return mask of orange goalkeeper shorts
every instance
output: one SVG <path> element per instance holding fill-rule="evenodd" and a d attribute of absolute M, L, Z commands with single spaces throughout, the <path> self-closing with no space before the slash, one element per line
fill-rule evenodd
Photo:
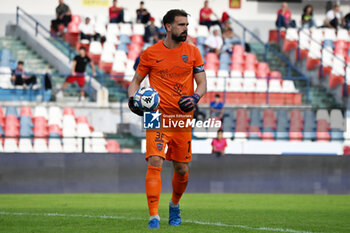
<path fill-rule="evenodd" d="M 158 130 L 146 130 L 146 161 L 151 156 L 159 156 L 170 161 L 174 160 L 178 162 L 187 162 L 191 161 L 192 155 L 191 151 L 192 151 L 191 145 L 192 139 L 192 131 L 167 131 L 165 132 L 161 130 L 157 131 Z M 166 144 L 167 146 L 167 152 L 165 155 Z"/>

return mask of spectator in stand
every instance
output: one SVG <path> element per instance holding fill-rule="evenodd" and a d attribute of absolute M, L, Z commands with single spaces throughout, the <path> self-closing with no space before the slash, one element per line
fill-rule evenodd
<path fill-rule="evenodd" d="M 220 23 L 218 20 L 219 19 L 218 17 L 209 6 L 209 4 L 208 0 L 205 0 L 204 2 L 204 6 L 200 11 L 200 16 L 199 23 L 200 25 L 204 25 L 208 27 L 209 28 L 213 25 L 219 25 L 220 27 Z M 213 15 L 215 16 L 217 20 L 212 20 L 211 19 L 211 15 Z"/>
<path fill-rule="evenodd" d="M 158 32 L 158 36 L 159 40 L 162 40 L 166 38 L 167 32 L 163 24 L 159 29 Z"/>
<path fill-rule="evenodd" d="M 71 15 L 71 11 L 68 5 L 65 4 L 63 0 L 59 0 L 59 4 L 56 8 L 56 19 L 51 21 L 51 29 L 56 33 L 60 32 L 59 31 L 59 25 L 63 25 L 65 26 L 65 30 L 64 31 L 66 32 L 67 25 L 69 24 L 72 18 Z"/>
<path fill-rule="evenodd" d="M 96 41 L 100 39 L 100 34 L 96 33 L 94 29 L 94 26 L 89 17 L 86 17 L 84 22 L 80 22 L 82 23 L 79 25 L 80 36 L 80 40 L 86 40 L 91 41 L 92 38 Z"/>
<path fill-rule="evenodd" d="M 138 23 L 147 24 L 149 21 L 151 16 L 149 12 L 144 7 L 144 3 L 142 0 L 140 3 L 140 8 L 136 10 L 137 19 L 136 22 Z"/>
<path fill-rule="evenodd" d="M 312 27 L 316 26 L 314 21 L 313 18 L 313 7 L 310 5 L 306 5 L 304 8 L 303 13 L 301 18 L 302 22 L 302 27 L 307 29 Z"/>
<path fill-rule="evenodd" d="M 220 94 L 216 94 L 215 97 L 214 102 L 213 100 L 210 104 L 210 116 L 215 119 L 218 120 L 222 121 L 224 113 L 224 104 L 225 103 L 221 102 L 221 98 Z"/>
<path fill-rule="evenodd" d="M 30 77 L 26 75 L 24 69 L 23 70 L 24 62 L 22 61 L 18 61 L 16 69 L 12 71 L 12 76 L 11 81 L 13 85 L 18 86 L 25 86 L 23 87 L 34 85 L 37 83 L 37 80 L 35 75 L 31 76 Z"/>
<path fill-rule="evenodd" d="M 278 28 L 282 27 L 289 28 L 287 27 L 291 27 L 295 28 L 296 26 L 295 22 L 296 21 L 292 20 L 291 15 L 292 15 L 290 9 L 289 11 L 287 2 L 283 2 L 282 5 L 281 9 L 278 10 L 277 15 L 276 25 Z"/>
<path fill-rule="evenodd" d="M 208 52 L 214 52 L 218 55 L 220 54 L 223 44 L 223 40 L 218 29 L 215 29 L 212 34 L 211 34 L 206 38 L 205 43 L 204 42 L 206 49 L 207 47 Z"/>
<path fill-rule="evenodd" d="M 217 138 L 215 138 L 213 139 L 211 144 L 212 146 L 212 152 L 216 157 L 220 157 L 225 155 L 225 148 L 227 147 L 227 143 L 225 138 L 223 138 L 223 130 L 221 129 L 219 129 L 217 133 Z"/>
<path fill-rule="evenodd" d="M 144 41 L 144 42 L 152 44 L 157 43 L 159 40 L 159 29 L 155 24 L 155 20 L 152 16 L 150 19 L 150 24 L 145 28 Z"/>
<path fill-rule="evenodd" d="M 79 55 L 75 56 L 74 60 L 73 61 L 72 72 L 72 76 L 69 76 L 65 81 L 62 87 L 62 91 L 67 87 L 68 83 L 73 83 L 77 82 L 80 87 L 80 99 L 82 102 L 85 98 L 84 88 L 85 82 L 85 75 L 86 67 L 89 63 L 90 64 L 93 74 L 93 76 L 96 76 L 95 66 L 91 60 L 87 55 L 86 48 L 84 47 L 80 47 L 79 51 Z"/>
<path fill-rule="evenodd" d="M 339 5 L 334 5 L 333 8 L 326 13 L 325 25 L 330 28 L 334 28 L 337 29 L 341 22 L 341 16 L 340 9 Z"/>
<path fill-rule="evenodd" d="M 346 15 L 345 16 L 342 20 L 342 24 L 345 29 L 350 30 L 350 13 L 349 13 Z"/>
<path fill-rule="evenodd" d="M 110 23 L 119 23 L 124 22 L 124 8 L 122 7 L 117 7 L 117 0 L 113 0 L 112 4 L 113 4 L 109 9 L 109 15 Z"/>

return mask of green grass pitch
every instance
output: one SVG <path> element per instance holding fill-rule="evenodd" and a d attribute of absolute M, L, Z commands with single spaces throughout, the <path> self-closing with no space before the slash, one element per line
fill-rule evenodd
<path fill-rule="evenodd" d="M 264 194 L 185 194 L 181 201 L 182 216 L 183 222 L 180 227 L 171 227 L 167 225 L 168 213 L 168 202 L 171 194 L 161 194 L 160 206 L 161 229 L 152 231 L 159 232 L 211 233 L 220 232 L 283 232 L 297 233 L 316 232 L 350 232 L 350 195 L 286 195 Z M 0 195 L 0 232 L 16 232 L 20 233 L 31 232 L 37 233 L 42 232 L 82 232 L 86 233 L 99 232 L 151 232 L 146 229 L 148 220 L 148 213 L 145 194 L 27 194 L 14 194 L 12 195 Z"/>

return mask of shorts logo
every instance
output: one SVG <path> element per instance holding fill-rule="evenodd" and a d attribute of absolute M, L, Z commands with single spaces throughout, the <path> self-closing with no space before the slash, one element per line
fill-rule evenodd
<path fill-rule="evenodd" d="M 156 112 L 144 112 L 143 123 L 144 129 L 157 129 L 161 128 L 161 114 L 158 109 L 158 111 Z"/>
<path fill-rule="evenodd" d="M 183 55 L 181 56 L 184 63 L 187 63 L 188 61 L 188 55 Z"/>
<path fill-rule="evenodd" d="M 162 151 L 163 147 L 163 144 L 161 143 L 157 143 L 157 147 L 158 151 Z"/>

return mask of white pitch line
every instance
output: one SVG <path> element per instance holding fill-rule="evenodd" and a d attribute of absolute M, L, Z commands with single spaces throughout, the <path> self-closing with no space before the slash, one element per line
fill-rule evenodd
<path fill-rule="evenodd" d="M 116 216 L 100 215 L 102 216 L 94 215 L 71 214 L 49 213 L 32 213 L 4 212 L 0 212 L 0 215 L 4 215 L 27 216 L 33 216 L 64 217 L 87 218 L 111 219 L 120 219 L 130 221 L 142 221 L 146 219 L 144 218 L 140 218 L 120 216 Z M 252 227 L 244 225 L 238 225 L 228 224 L 217 222 L 205 222 L 193 220 L 182 220 L 182 222 L 195 224 L 200 225 L 205 225 L 223 227 L 227 227 L 244 229 L 262 231 L 268 231 L 290 233 L 316 233 L 314 232 L 306 231 L 302 231 L 291 229 L 276 228 L 264 227 Z"/>

